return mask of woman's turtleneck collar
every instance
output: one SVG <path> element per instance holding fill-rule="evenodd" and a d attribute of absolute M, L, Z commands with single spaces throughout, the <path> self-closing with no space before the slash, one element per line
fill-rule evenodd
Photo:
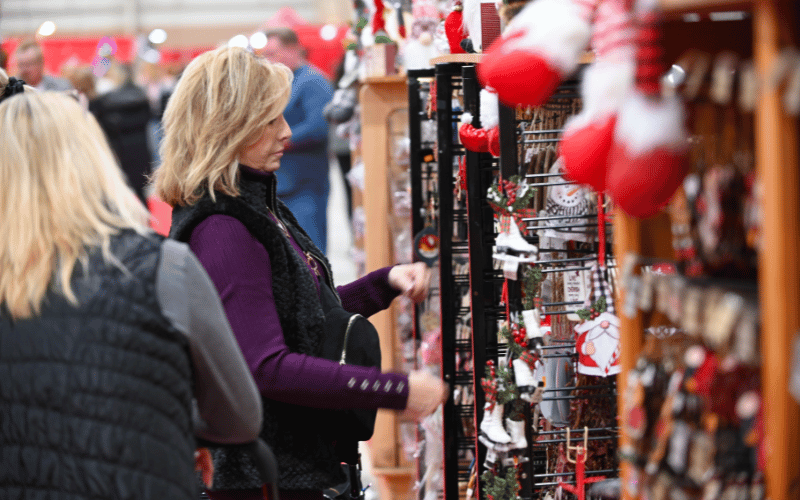
<path fill-rule="evenodd" d="M 276 187 L 277 179 L 273 172 L 269 172 L 261 171 L 240 163 L 239 165 L 240 177 L 240 188 L 250 190 L 247 186 L 255 187 L 259 195 L 263 197 L 270 210 L 274 210 L 276 206 Z"/>

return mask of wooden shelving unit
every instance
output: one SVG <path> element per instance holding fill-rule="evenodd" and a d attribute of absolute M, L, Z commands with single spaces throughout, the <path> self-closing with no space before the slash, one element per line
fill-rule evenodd
<path fill-rule="evenodd" d="M 366 219 L 365 246 L 367 272 L 395 264 L 390 231 L 389 213 L 391 209 L 389 180 L 390 138 L 389 116 L 394 112 L 409 107 L 406 75 L 367 78 L 360 92 L 362 131 L 362 155 L 365 167 L 365 183 L 368 187 L 363 198 Z M 381 500 L 410 500 L 414 496 L 413 486 L 416 475 L 412 463 L 405 458 L 399 428 L 400 420 L 396 412 L 380 410 L 377 417 L 375 431 L 369 445 L 374 475 L 378 478 Z M 394 353 L 398 352 L 399 344 L 395 331 L 394 310 L 390 308 L 371 317 L 371 321 L 378 331 L 382 350 L 382 371 L 397 371 L 401 368 Z"/>
<path fill-rule="evenodd" d="M 768 450 L 766 478 L 768 498 L 772 500 L 797 500 L 800 496 L 800 408 L 788 392 L 792 340 L 800 329 L 800 179 L 797 120 L 785 114 L 781 100 L 781 88 L 764 87 L 755 114 L 756 169 L 763 185 L 763 227 L 764 249 L 759 258 L 759 288 L 761 316 L 762 389 Z M 789 1 L 767 0 L 740 1 L 726 0 L 661 0 L 660 4 L 668 19 L 687 13 L 742 9 L 749 12 L 753 35 L 752 44 L 754 61 L 760 75 L 769 75 L 780 50 L 790 43 L 796 44 L 797 28 L 790 20 L 793 6 Z M 652 245 L 653 239 L 668 237 L 670 228 L 657 220 L 637 221 L 618 210 L 615 220 L 615 253 L 620 263 L 628 253 L 658 257 L 672 257 L 658 254 L 658 247 L 671 252 L 670 246 Z M 623 371 L 618 377 L 619 392 L 624 394 L 627 372 L 633 368 L 642 343 L 643 321 L 641 313 L 636 319 L 621 318 L 621 340 L 624 347 L 622 361 Z M 704 49 L 703 33 L 699 33 L 691 42 L 697 49 Z M 667 38 L 664 42 L 667 48 L 678 41 Z M 628 471 L 623 467 L 623 477 L 627 477 Z"/>

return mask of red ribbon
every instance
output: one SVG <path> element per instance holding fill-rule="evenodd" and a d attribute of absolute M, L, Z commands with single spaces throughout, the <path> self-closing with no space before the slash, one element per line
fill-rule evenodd
<path fill-rule="evenodd" d="M 603 193 L 598 193 L 598 213 L 597 217 L 598 221 L 598 232 L 599 246 L 598 259 L 600 267 L 605 266 L 606 240 L 606 230 L 605 223 L 606 221 L 604 209 L 604 197 Z"/>

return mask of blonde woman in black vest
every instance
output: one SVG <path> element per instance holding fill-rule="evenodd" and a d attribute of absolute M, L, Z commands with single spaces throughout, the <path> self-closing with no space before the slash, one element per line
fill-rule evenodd
<path fill-rule="evenodd" d="M 255 441 L 261 424 L 262 410 L 255 386 L 237 346 L 212 283 L 186 245 L 162 239 L 148 230 L 146 210 L 127 186 L 96 121 L 72 98 L 62 94 L 32 91 L 0 74 L 0 287 L 0 483 L 0 498 L 128 499 L 133 498 L 195 500 L 199 494 L 195 472 L 196 436 L 212 442 L 234 444 Z"/>

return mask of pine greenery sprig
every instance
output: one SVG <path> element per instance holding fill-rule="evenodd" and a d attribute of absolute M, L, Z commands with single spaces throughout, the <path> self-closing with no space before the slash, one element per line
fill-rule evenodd
<path fill-rule="evenodd" d="M 592 319 L 607 310 L 607 304 L 605 296 L 601 296 L 592 306 L 590 309 L 582 309 L 575 312 L 582 320 L 586 321 Z"/>
<path fill-rule="evenodd" d="M 524 351 L 522 346 L 515 339 L 511 329 L 507 325 L 503 325 L 499 332 L 502 337 L 507 340 L 507 346 L 511 353 L 513 358 L 518 358 Z"/>
<path fill-rule="evenodd" d="M 525 310 L 535 309 L 534 299 L 538 297 L 540 285 L 544 279 L 541 266 L 536 265 L 526 267 L 523 280 L 523 306 Z"/>
<path fill-rule="evenodd" d="M 519 175 L 515 175 L 506 180 L 501 183 L 495 183 L 487 190 L 487 200 L 490 205 L 497 212 L 505 213 L 518 211 L 530 207 L 537 189 L 526 184 L 519 186 L 522 179 Z"/>
<path fill-rule="evenodd" d="M 513 375 L 508 368 L 502 364 L 496 367 L 494 365 L 494 361 L 487 361 L 487 372 L 481 380 L 481 386 L 484 392 L 485 400 L 490 405 L 489 410 L 493 409 L 495 404 L 499 404 L 504 405 L 519 398 L 519 390 L 514 382 Z"/>
<path fill-rule="evenodd" d="M 483 484 L 483 490 L 485 497 L 489 500 L 515 500 L 519 498 L 518 494 L 521 489 L 517 476 L 517 472 L 516 467 L 508 467 L 505 472 L 505 476 L 501 477 L 495 474 L 494 470 L 488 469 L 481 477 Z"/>

